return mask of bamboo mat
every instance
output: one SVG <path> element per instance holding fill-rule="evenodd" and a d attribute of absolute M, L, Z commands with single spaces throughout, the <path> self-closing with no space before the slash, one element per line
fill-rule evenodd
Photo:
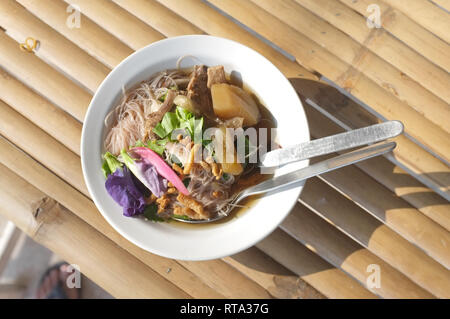
<path fill-rule="evenodd" d="M 0 10 L 0 212 L 35 240 L 70 262 L 78 264 L 85 274 L 116 297 L 173 298 L 450 298 L 450 168 L 450 109 L 449 2 L 445 0 L 208 0 L 1 0 Z M 209 34 L 236 40 L 256 50 L 268 58 L 289 78 L 301 97 L 309 120 L 313 139 L 393 118 L 404 122 L 406 134 L 395 139 L 398 146 L 392 155 L 376 158 L 308 180 L 296 206 L 279 228 L 255 246 L 239 254 L 218 260 L 195 262 L 171 260 L 148 253 L 133 245 L 116 233 L 102 217 L 89 197 L 82 175 L 79 153 L 82 122 L 93 93 L 112 68 L 134 51 L 160 39 L 185 34 Z M 39 47 L 32 54 L 19 49 L 28 36 L 39 40 Z M 67 21 L 75 8 L 81 8 L 80 28 L 68 28 Z M 372 9 L 380 13 L 381 28 L 368 28 L 366 19 L 373 14 Z M 380 276 L 379 286 L 371 278 L 377 271 Z"/>

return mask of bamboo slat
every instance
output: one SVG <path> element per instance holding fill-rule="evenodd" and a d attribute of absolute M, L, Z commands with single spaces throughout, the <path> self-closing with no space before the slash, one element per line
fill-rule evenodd
<path fill-rule="evenodd" d="M 301 277 L 304 280 L 310 284 L 329 298 L 342 298 L 346 299 L 361 298 L 376 298 L 378 297 L 366 289 L 355 280 L 336 267 L 321 258 L 315 253 L 307 248 L 299 242 L 280 229 L 276 229 L 272 234 L 256 244 L 257 248 L 264 252 L 278 262 Z"/>
<path fill-rule="evenodd" d="M 370 265 L 378 265 L 380 269 L 381 281 L 380 287 L 367 287 L 371 291 L 385 298 L 432 298 L 431 294 L 418 286 L 410 280 L 403 274 L 381 259 L 349 238 L 332 226 L 298 203 L 291 213 L 282 224 L 282 228 L 332 264 L 341 268 L 350 274 L 358 280 L 365 286 L 367 286 L 367 279 L 369 275 L 367 268 Z"/>
<path fill-rule="evenodd" d="M 317 81 L 318 77 L 303 67 L 289 59 L 278 51 L 254 36 L 231 21 L 203 2 L 192 0 L 179 1 L 173 0 L 156 0 L 174 12 L 181 16 L 209 34 L 234 40 L 242 43 L 257 51 L 270 60 L 288 77 L 305 78 Z"/>
<path fill-rule="evenodd" d="M 113 295 L 120 298 L 189 298 L 190 296 L 171 283 L 157 274 L 147 266 L 116 245 L 56 202 L 2 165 L 0 163 L 0 175 L 5 178 L 0 179 L 0 191 L 2 202 L 0 213 L 10 219 L 22 230 L 36 241 L 50 249 L 69 262 L 79 265 L 81 272 L 91 278 Z M 74 248 L 73 242 L 77 242 Z"/>
<path fill-rule="evenodd" d="M 296 80 L 291 81 L 298 93 L 308 98 L 318 105 L 336 119 L 351 129 L 362 127 L 378 123 L 380 120 L 361 107 L 356 103 L 339 92 L 328 84 L 316 81 Z M 428 187 L 438 190 L 440 195 L 446 198 L 450 198 L 450 168 L 445 164 L 417 145 L 405 136 L 402 135 L 396 138 L 397 148 L 393 151 L 397 164 L 417 175 Z"/>
<path fill-rule="evenodd" d="M 11 76 L 0 68 L 0 99 L 8 104 L 51 136 L 58 139 L 68 148 L 73 152 L 79 155 L 80 149 L 81 124 L 75 119 L 67 113 L 53 105 L 47 100 L 34 92 L 28 88 L 19 81 Z"/>
<path fill-rule="evenodd" d="M 439 6 L 444 9 L 448 11 L 450 11 L 450 1 L 448 0 L 431 0 L 431 1 Z"/>
<path fill-rule="evenodd" d="M 109 72 L 108 68 L 92 57 L 88 55 L 81 49 L 37 18 L 14 0 L 5 0 L 0 2 L 0 26 L 4 28 L 8 33 L 12 37 L 19 43 L 23 42 L 27 37 L 32 37 L 39 41 L 39 47 L 35 53 L 46 60 L 55 61 L 55 66 L 65 72 L 78 81 L 93 93 Z"/>
<path fill-rule="evenodd" d="M 8 37 L 5 33 L 0 31 L 0 64 L 6 71 L 44 96 L 48 98 L 54 103 L 76 118 L 77 120 L 82 121 L 86 110 L 90 102 L 91 97 L 89 93 L 81 88 L 57 71 L 48 65 L 44 63 L 35 55 L 21 51 L 17 42 Z"/>
<path fill-rule="evenodd" d="M 385 18 L 381 21 L 383 28 L 391 33 L 396 37 L 421 54 L 429 60 L 447 71 L 450 71 L 450 62 L 447 54 L 449 47 L 447 43 L 419 25 L 414 21 L 396 9 L 389 6 L 388 3 L 378 0 L 361 0 L 357 1 L 347 0 L 340 0 L 340 1 L 367 18 L 371 13 L 367 10 L 370 4 L 374 4 L 379 6 L 381 12 Z M 329 22 L 333 24 L 334 18 Z"/>
<path fill-rule="evenodd" d="M 364 74 L 358 71 L 351 65 L 346 63 L 338 58 L 332 53 L 315 42 L 307 35 L 296 30 L 284 23 L 286 17 L 282 16 L 278 12 L 276 17 L 249 1 L 241 2 L 234 2 L 235 6 L 229 6 L 230 1 L 216 3 L 222 9 L 275 43 L 295 56 L 301 64 L 313 69 L 335 82 L 369 105 L 388 119 L 402 119 L 407 132 L 422 143 L 446 159 L 450 159 L 450 140 L 447 133 L 436 125 L 426 120 L 419 114 L 382 87 L 377 85 Z M 174 0 L 164 0 L 164 2 L 171 2 Z M 423 126 L 427 128 L 426 131 L 422 130 Z"/>
<path fill-rule="evenodd" d="M 378 256 L 429 291 L 440 297 L 448 295 L 450 284 L 450 280 L 449 271 L 443 266 L 428 256 L 421 250 L 407 241 L 388 227 L 366 213 L 353 202 L 341 196 L 330 187 L 316 179 L 310 179 L 300 198 L 301 202 L 308 206 L 318 214 L 322 216 Z M 444 245 L 446 238 L 444 237 L 442 245 Z"/>
<path fill-rule="evenodd" d="M 208 274 L 208 276 L 203 276 L 202 278 L 205 283 L 228 298 L 239 298 L 243 299 L 248 298 L 272 298 L 270 294 L 262 287 L 241 273 L 236 271 L 237 270 L 223 261 L 224 260 L 217 259 L 213 260 L 200 262 L 184 261 L 179 261 L 179 263 L 192 272 L 202 276 L 202 274 Z M 246 288 L 245 292 L 242 288 L 243 282 L 247 282 Z"/>
<path fill-rule="evenodd" d="M 266 0 L 253 0 L 258 5 L 276 15 L 286 17 L 285 22 L 297 31 L 308 30 L 309 37 L 322 46 L 326 48 L 339 58 L 366 75 L 377 84 L 409 105 L 425 117 L 449 133 L 450 129 L 444 119 L 446 113 L 450 118 L 450 110 L 448 104 L 424 87 L 437 83 L 438 90 L 442 89 L 443 83 L 450 81 L 450 75 L 440 68 L 430 62 L 382 29 L 370 29 L 365 26 L 366 20 L 361 16 L 344 5 L 334 1 L 325 1 L 295 0 L 285 0 L 274 2 Z M 300 15 L 304 19 L 297 19 Z"/>
<path fill-rule="evenodd" d="M 326 297 L 323 295 L 298 276 L 269 257 L 256 247 L 252 247 L 233 256 L 224 258 L 224 261 L 236 268 L 263 287 L 272 295 L 277 298 L 290 299 L 322 299 Z"/>
<path fill-rule="evenodd" d="M 81 48 L 101 62 L 111 68 L 116 65 L 133 52 L 133 50 L 108 32 L 100 27 L 87 17 L 80 12 L 80 28 L 69 28 L 67 25 L 68 14 L 66 10 L 68 6 L 63 0 L 15 0 L 22 4 L 25 8 L 54 29 L 76 44 Z"/>
<path fill-rule="evenodd" d="M 96 208 L 93 202 L 72 187 L 68 184 L 8 142 L 4 138 L 0 136 L 0 143 L 1 149 L 5 151 L 1 153 L 0 162 L 21 177 L 26 179 L 32 185 L 56 200 L 98 231 L 113 241 L 119 246 L 125 249 L 140 260 L 152 268 L 167 279 L 171 281 L 195 298 L 219 298 L 224 297 L 205 284 L 197 277 L 173 260 L 168 259 L 151 254 L 137 247 L 121 236 L 105 221 Z"/>
<path fill-rule="evenodd" d="M 112 2 L 107 0 L 98 0 L 94 1 L 86 0 L 66 0 L 66 3 L 79 6 L 82 12 L 92 20 L 128 45 L 135 50 L 142 48 L 151 43 L 164 38 L 163 35 L 124 10 L 120 7 Z"/>
<path fill-rule="evenodd" d="M 445 228 L 450 232 L 450 215 L 448 212 L 450 208 L 450 204 L 436 193 L 425 187 L 419 182 L 400 168 L 396 166 L 383 157 L 378 157 L 358 163 L 357 166 L 370 176 L 386 187 L 397 196 L 403 199 L 424 214 Z M 304 104 L 310 127 L 311 134 L 314 138 L 318 138 L 343 132 L 343 129 L 306 103 Z"/>
<path fill-rule="evenodd" d="M 422 0 L 417 1 L 397 0 L 391 0 L 387 3 L 405 14 L 422 26 L 449 43 L 450 41 L 450 34 L 447 32 L 450 28 L 450 22 L 448 18 L 448 13 L 438 8 L 428 1 Z"/>
<path fill-rule="evenodd" d="M 355 202 L 375 217 L 400 234 L 405 238 L 421 248 L 428 254 L 445 266 L 450 267 L 450 251 L 448 247 L 450 243 L 450 233 L 442 227 L 412 207 L 407 203 L 376 182 L 356 167 L 350 166 L 320 176 L 322 179 L 349 197 Z M 379 198 L 383 198 L 382 202 Z"/>
<path fill-rule="evenodd" d="M 37 126 L 33 124 L 2 101 L 0 101 L 0 133 L 7 138 L 30 154 L 39 161 L 43 163 L 56 174 L 66 180 L 83 193 L 88 196 L 89 193 L 85 185 L 81 171 L 81 164 L 79 158 L 72 152 L 59 142 L 43 131 Z"/>
<path fill-rule="evenodd" d="M 113 0 L 116 4 L 120 6 L 146 23 L 166 36 L 171 37 L 189 34 L 203 34 L 204 32 L 190 23 L 181 16 L 177 15 L 154 0 Z"/>
<path fill-rule="evenodd" d="M 236 25 L 232 23 L 224 17 L 218 14 L 213 21 L 227 24 L 227 30 L 222 30 L 223 36 L 243 42 L 245 42 L 251 47 L 258 51 L 270 59 L 282 70 L 287 74 L 290 75 L 302 78 L 317 79 L 317 77 L 309 72 L 305 69 L 297 64 L 291 61 L 277 51 L 253 36 L 249 33 L 243 30 Z M 100 6 L 89 8 L 92 15 L 91 18 L 99 23 L 99 21 L 95 20 L 94 15 L 98 20 L 102 19 L 103 10 Z M 213 9 L 205 5 L 203 8 L 206 12 L 213 12 L 217 14 Z M 108 21 L 104 20 L 105 28 L 113 28 L 113 25 L 107 25 Z M 127 38 L 122 40 L 131 46 L 129 37 L 125 37 Z M 191 24 L 190 28 L 203 29 Z M 118 15 L 124 12 L 116 10 Z M 179 34 L 185 34 L 182 28 Z M 164 12 L 168 12 L 167 8 Z M 182 16 L 185 16 L 184 11 Z M 147 6 L 150 6 L 148 2 Z M 190 20 L 187 17 L 186 20 Z"/>
<path fill-rule="evenodd" d="M 450 232 L 450 225 L 449 202 L 439 196 L 430 189 L 425 187 L 399 167 L 394 165 L 386 160 L 380 161 L 370 160 L 366 162 L 362 162 L 357 166 L 380 183 L 382 183 L 395 193 L 396 196 L 403 199 L 440 225 Z M 404 185 L 400 187 L 397 185 Z"/>
<path fill-rule="evenodd" d="M 348 41 L 349 37 L 343 36 L 333 39 L 331 35 L 320 37 L 319 41 L 331 42 L 335 45 L 344 40 L 342 50 L 330 49 L 335 55 L 342 56 L 341 51 L 351 48 L 350 43 L 358 43 L 362 46 L 354 52 L 355 56 L 352 65 L 360 69 L 367 75 L 373 72 L 372 79 L 377 80 L 376 69 L 380 64 L 386 69 L 381 71 L 384 77 L 390 76 L 379 81 L 390 91 L 416 109 L 420 108 L 419 103 L 414 103 L 414 98 L 409 99 L 401 90 L 412 89 L 414 84 L 421 89 L 415 96 L 423 94 L 423 98 L 430 96 L 432 100 L 428 101 L 428 106 L 436 101 L 444 104 L 450 102 L 450 95 L 446 92 L 445 83 L 449 81 L 450 75 L 439 67 L 393 36 L 383 28 L 369 28 L 365 18 L 338 0 L 326 1 L 294 0 L 299 4 L 325 20 L 323 23 L 330 23 L 356 40 L 357 41 Z M 388 24 L 390 19 L 394 17 L 387 15 L 381 15 L 381 21 Z M 369 52 L 373 52 L 389 63 L 382 63 Z M 423 106 L 420 110 L 425 114 L 426 110 Z M 441 99 L 433 98 L 433 94 Z M 411 96 L 414 92 L 408 92 Z M 391 67 L 390 62 L 395 68 Z M 401 87 L 402 83 L 405 87 Z"/>

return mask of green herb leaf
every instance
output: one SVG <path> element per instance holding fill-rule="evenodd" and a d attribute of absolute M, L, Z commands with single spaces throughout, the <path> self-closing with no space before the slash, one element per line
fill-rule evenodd
<path fill-rule="evenodd" d="M 164 145 L 162 145 L 158 144 L 158 141 L 153 140 L 149 140 L 147 144 L 150 149 L 154 151 L 160 155 L 162 155 L 163 154 L 165 149 Z"/>
<path fill-rule="evenodd" d="M 109 152 L 106 152 L 103 157 L 104 161 L 102 166 L 102 170 L 106 178 L 110 174 L 114 173 L 117 169 L 122 167 L 122 162 L 118 161 L 116 157 Z"/>
<path fill-rule="evenodd" d="M 166 136 L 172 132 L 174 130 L 179 127 L 180 123 L 180 122 L 176 114 L 172 112 L 167 112 L 164 116 L 161 122 L 161 124 L 164 129 L 167 133 L 167 135 Z"/>
<path fill-rule="evenodd" d="M 140 140 L 139 140 L 135 143 L 135 147 L 146 147 L 146 145 Z"/>
<path fill-rule="evenodd" d="M 161 146 L 165 146 L 169 141 L 169 139 L 167 136 L 165 139 L 157 140 L 156 143 Z"/>
<path fill-rule="evenodd" d="M 167 112 L 164 116 L 160 123 L 157 124 L 153 130 L 153 132 L 163 139 L 167 137 L 175 130 L 181 129 L 186 131 L 186 133 L 190 135 L 192 139 L 201 139 L 202 137 L 203 126 L 204 122 L 203 117 L 196 119 L 193 113 L 177 105 L 175 112 Z"/>
<path fill-rule="evenodd" d="M 159 123 L 153 128 L 153 132 L 159 136 L 160 138 L 164 138 L 169 134 L 164 128 L 161 123 Z"/>
<path fill-rule="evenodd" d="M 193 117 L 194 117 L 194 114 L 186 109 L 183 108 L 179 106 L 177 106 L 176 110 L 176 114 L 178 117 L 181 123 L 181 121 L 184 121 L 188 120 Z"/>
<path fill-rule="evenodd" d="M 105 177 L 106 178 L 112 173 L 110 169 L 106 160 L 104 160 L 102 166 L 102 171 Z"/>
<path fill-rule="evenodd" d="M 160 222 L 165 221 L 163 218 L 159 217 L 157 213 L 158 207 L 156 204 L 157 203 L 152 203 L 146 207 L 143 213 L 143 216 L 149 220 L 152 221 L 156 222 Z"/>

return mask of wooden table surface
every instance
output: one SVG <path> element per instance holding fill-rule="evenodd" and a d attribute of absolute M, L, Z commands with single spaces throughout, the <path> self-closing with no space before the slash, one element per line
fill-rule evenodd
<path fill-rule="evenodd" d="M 0 0 L 0 212 L 35 240 L 81 268 L 82 272 L 117 297 L 180 298 L 450 298 L 450 171 L 448 162 L 450 157 L 450 35 L 449 0 L 197 0 Z M 398 145 L 392 155 L 376 158 L 308 180 L 296 207 L 278 229 L 254 247 L 236 255 L 212 261 L 190 262 L 167 259 L 144 251 L 121 237 L 103 218 L 91 200 L 83 180 L 80 161 L 80 138 L 83 119 L 93 93 L 112 68 L 135 50 L 164 38 L 185 34 L 209 34 L 236 40 L 256 50 L 268 58 L 289 78 L 303 100 L 313 139 L 391 119 L 402 120 L 406 134 L 395 139 Z M 39 40 L 39 47 L 30 53 L 21 50 L 20 45 L 28 36 Z M 375 16 L 380 13 L 381 28 L 369 28 L 366 18 Z M 81 8 L 80 28 L 69 24 L 77 21 L 74 8 Z"/>

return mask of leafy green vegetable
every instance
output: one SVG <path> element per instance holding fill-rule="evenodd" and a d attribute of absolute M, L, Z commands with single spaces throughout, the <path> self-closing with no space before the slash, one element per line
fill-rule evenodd
<path fill-rule="evenodd" d="M 114 173 L 117 169 L 122 167 L 122 163 L 119 161 L 117 159 L 114 155 L 109 152 L 106 152 L 103 157 L 104 161 L 102 165 L 102 171 L 107 179 L 108 175 Z"/>
<path fill-rule="evenodd" d="M 110 169 L 106 160 L 104 160 L 102 166 L 102 171 L 105 177 L 106 178 L 112 173 Z"/>
<path fill-rule="evenodd" d="M 134 162 L 133 158 L 129 155 L 125 149 L 122 149 L 121 154 L 123 160 L 126 166 L 130 168 L 129 166 L 134 166 Z M 130 169 L 133 173 L 134 173 L 132 169 Z"/>
<path fill-rule="evenodd" d="M 134 147 L 147 147 L 154 151 L 160 155 L 162 155 L 163 154 L 165 149 L 164 145 L 167 143 L 168 139 L 166 138 L 167 139 L 157 140 L 149 140 L 146 145 L 140 140 L 139 140 L 135 143 Z"/>
<path fill-rule="evenodd" d="M 139 140 L 135 143 L 135 147 L 145 147 L 145 144 L 140 140 Z"/>
<path fill-rule="evenodd" d="M 143 216 L 149 220 L 152 221 L 156 222 L 160 222 L 165 221 L 163 218 L 159 217 L 157 213 L 158 207 L 156 204 L 157 203 L 152 203 L 146 207 L 143 213 Z"/>
<path fill-rule="evenodd" d="M 165 149 L 164 145 L 162 145 L 158 143 L 160 141 L 151 140 L 149 141 L 148 141 L 147 145 L 150 149 L 154 151 L 160 155 L 162 155 L 163 154 Z"/>
<path fill-rule="evenodd" d="M 191 137 L 194 141 L 194 137 L 200 138 L 201 140 L 203 127 L 204 122 L 203 117 L 196 119 L 193 113 L 177 105 L 175 112 L 167 112 L 164 116 L 160 123 L 157 124 L 153 130 L 153 132 L 161 138 L 165 138 L 171 134 L 174 131 L 178 129 L 182 129 L 186 131 Z"/>
<path fill-rule="evenodd" d="M 184 121 L 189 120 L 189 119 L 194 117 L 194 114 L 186 109 L 183 108 L 179 106 L 177 106 L 175 112 L 181 123 L 181 121 Z"/>
<path fill-rule="evenodd" d="M 161 123 L 159 123 L 153 128 L 153 132 L 161 138 L 165 138 L 168 134 L 166 131 L 163 127 Z"/>
<path fill-rule="evenodd" d="M 164 128 L 167 133 L 168 134 L 169 134 L 174 130 L 179 127 L 180 123 L 178 116 L 177 117 L 176 113 L 171 112 L 167 112 L 164 116 L 161 122 L 162 127 Z"/>

